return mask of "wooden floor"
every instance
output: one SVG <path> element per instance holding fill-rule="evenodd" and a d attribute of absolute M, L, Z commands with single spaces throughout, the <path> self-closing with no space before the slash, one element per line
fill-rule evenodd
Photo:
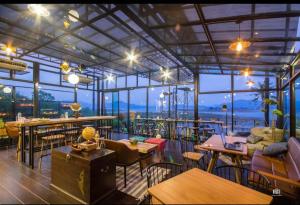
<path fill-rule="evenodd" d="M 9 148 L 0 150 L 0 198 L 0 204 L 73 204 L 78 202 L 67 196 L 54 191 L 50 186 L 51 166 L 51 156 L 44 157 L 41 170 L 38 169 L 38 153 L 35 153 L 35 162 L 36 168 L 33 170 L 28 167 L 17 162 L 16 157 L 16 148 Z M 168 141 L 165 150 L 165 155 L 166 161 L 181 163 L 183 160 L 181 156 L 179 143 L 176 141 Z M 114 134 L 113 138 L 116 140 L 129 137 L 126 135 Z"/>

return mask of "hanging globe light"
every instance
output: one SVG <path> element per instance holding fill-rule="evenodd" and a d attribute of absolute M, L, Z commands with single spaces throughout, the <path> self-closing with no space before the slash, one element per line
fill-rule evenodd
<path fill-rule="evenodd" d="M 64 61 L 60 66 L 61 69 L 63 73 L 67 74 L 68 73 L 71 71 L 71 67 L 70 67 L 68 62 L 66 61 Z"/>
<path fill-rule="evenodd" d="M 7 86 L 3 88 L 3 92 L 7 94 L 11 93 L 12 91 L 13 90 L 9 87 Z"/>
<path fill-rule="evenodd" d="M 79 77 L 75 74 L 70 74 L 68 77 L 68 79 L 69 83 L 74 84 L 78 84 L 79 82 Z"/>

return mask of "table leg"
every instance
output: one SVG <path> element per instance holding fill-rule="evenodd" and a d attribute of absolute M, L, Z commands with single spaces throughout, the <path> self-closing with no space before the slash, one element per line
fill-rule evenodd
<path fill-rule="evenodd" d="M 207 170 L 207 172 L 212 173 L 213 169 L 214 168 L 219 156 L 219 152 L 213 151 L 212 156 L 209 163 Z"/>
<path fill-rule="evenodd" d="M 34 128 L 33 127 L 29 127 L 29 164 L 32 169 L 34 168 L 34 143 L 33 130 Z"/>
<path fill-rule="evenodd" d="M 232 159 L 232 161 L 236 166 L 241 168 L 242 163 L 240 158 L 239 155 L 236 155 L 231 157 Z M 239 172 L 239 168 L 235 168 L 235 174 L 236 182 L 240 184 L 241 182 L 241 172 Z"/>
<path fill-rule="evenodd" d="M 25 147 L 25 143 L 26 131 L 26 127 L 22 127 L 21 130 L 21 160 L 24 164 L 26 162 Z"/>

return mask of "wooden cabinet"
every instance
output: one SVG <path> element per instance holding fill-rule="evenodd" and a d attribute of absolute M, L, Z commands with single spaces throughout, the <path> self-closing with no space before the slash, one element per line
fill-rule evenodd
<path fill-rule="evenodd" d="M 51 186 L 60 191 L 74 198 L 83 203 L 92 204 L 102 199 L 112 193 L 116 188 L 116 171 L 115 160 L 116 156 L 114 151 L 106 149 L 99 150 L 95 150 L 88 152 L 77 153 L 73 152 L 69 146 L 65 146 L 53 150 L 51 164 L 52 162 L 51 182 Z"/>

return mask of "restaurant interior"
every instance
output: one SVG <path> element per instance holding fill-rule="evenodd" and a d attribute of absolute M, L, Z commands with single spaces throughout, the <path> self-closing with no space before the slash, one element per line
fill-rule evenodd
<path fill-rule="evenodd" d="M 0 204 L 280 204 L 285 203 L 300 204 L 300 4 L 281 4 L 0 4 Z"/>

